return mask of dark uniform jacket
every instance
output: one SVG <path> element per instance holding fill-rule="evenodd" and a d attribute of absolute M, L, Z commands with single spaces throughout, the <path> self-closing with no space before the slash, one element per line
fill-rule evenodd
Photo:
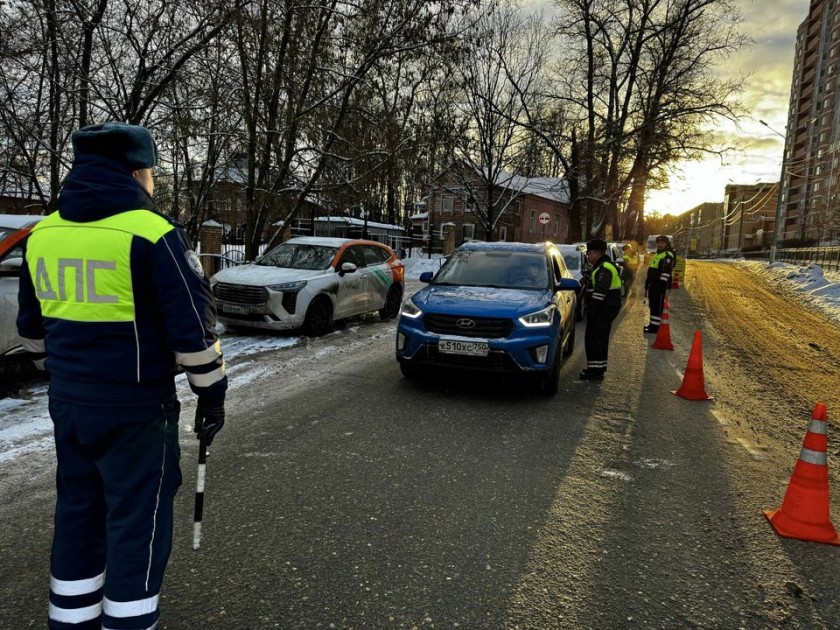
<path fill-rule="evenodd" d="M 669 249 L 664 250 L 653 255 L 647 271 L 646 282 L 646 287 L 653 287 L 670 288 L 672 273 L 676 261 L 676 257 L 673 251 Z"/>
<path fill-rule="evenodd" d="M 150 209 L 155 207 L 146 192 L 121 164 L 99 156 L 80 156 L 76 161 L 59 197 L 59 211 L 42 220 L 30 234 L 20 279 L 18 329 L 27 351 L 46 353 L 45 367 L 50 376 L 50 396 L 61 401 L 104 406 L 137 406 L 169 401 L 175 396 L 174 377 L 180 367 L 185 370 L 192 390 L 200 396 L 222 398 L 228 385 L 218 337 L 215 331 L 215 307 L 206 277 L 181 228 L 168 218 Z"/>
<path fill-rule="evenodd" d="M 588 309 L 596 309 L 608 306 L 620 307 L 622 302 L 621 293 L 621 278 L 617 267 L 605 254 L 595 265 L 590 273 Z"/>

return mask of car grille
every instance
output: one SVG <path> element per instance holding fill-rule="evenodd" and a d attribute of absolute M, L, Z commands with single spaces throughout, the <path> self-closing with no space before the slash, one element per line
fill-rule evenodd
<path fill-rule="evenodd" d="M 264 287 L 234 284 L 224 283 L 219 282 L 213 288 L 213 293 L 216 298 L 227 302 L 246 305 L 264 305 L 268 299 L 268 291 Z"/>
<path fill-rule="evenodd" d="M 491 350 L 487 356 L 482 357 L 440 353 L 435 346 L 426 345 L 417 352 L 413 359 L 425 364 L 431 364 L 443 367 L 448 367 L 478 371 L 505 373 L 514 373 L 522 371 L 518 365 L 504 351 Z"/>
<path fill-rule="evenodd" d="M 429 313 L 423 316 L 423 322 L 427 331 L 438 334 L 458 335 L 464 337 L 489 338 L 503 338 L 509 336 L 514 328 L 513 322 L 509 319 L 496 318 L 468 317 L 457 315 L 445 315 Z M 470 328 L 459 327 L 458 322 L 463 320 L 471 320 L 475 325 Z"/>

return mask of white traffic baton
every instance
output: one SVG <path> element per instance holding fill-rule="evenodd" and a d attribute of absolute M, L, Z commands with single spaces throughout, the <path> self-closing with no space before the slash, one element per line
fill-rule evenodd
<path fill-rule="evenodd" d="M 199 444 L 199 451 L 194 513 L 193 546 L 193 550 L 198 550 L 201 542 L 201 533 L 204 503 L 204 491 L 206 471 L 207 446 L 204 439 L 200 439 Z"/>

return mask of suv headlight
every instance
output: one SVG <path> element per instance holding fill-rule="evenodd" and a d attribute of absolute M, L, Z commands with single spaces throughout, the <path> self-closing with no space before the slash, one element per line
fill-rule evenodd
<path fill-rule="evenodd" d="M 302 281 L 290 282 L 281 284 L 267 285 L 267 289 L 278 292 L 288 292 L 286 293 L 296 292 L 300 290 L 306 286 L 307 283 L 306 279 Z"/>
<path fill-rule="evenodd" d="M 552 323 L 555 310 L 555 306 L 552 305 L 538 311 L 523 316 L 519 318 L 519 322 L 528 327 L 549 327 Z"/>
<path fill-rule="evenodd" d="M 420 317 L 424 313 L 421 309 L 415 305 L 411 299 L 408 299 L 403 305 L 400 312 L 401 315 L 413 319 Z"/>

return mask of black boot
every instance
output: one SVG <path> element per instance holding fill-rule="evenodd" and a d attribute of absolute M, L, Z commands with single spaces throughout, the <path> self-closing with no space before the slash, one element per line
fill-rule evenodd
<path fill-rule="evenodd" d="M 579 375 L 579 379 L 585 381 L 602 381 L 604 378 L 604 372 L 599 370 L 591 370 L 587 368 L 582 371 Z"/>
<path fill-rule="evenodd" d="M 643 329 L 644 334 L 656 334 L 658 331 L 659 326 L 646 325 Z"/>

